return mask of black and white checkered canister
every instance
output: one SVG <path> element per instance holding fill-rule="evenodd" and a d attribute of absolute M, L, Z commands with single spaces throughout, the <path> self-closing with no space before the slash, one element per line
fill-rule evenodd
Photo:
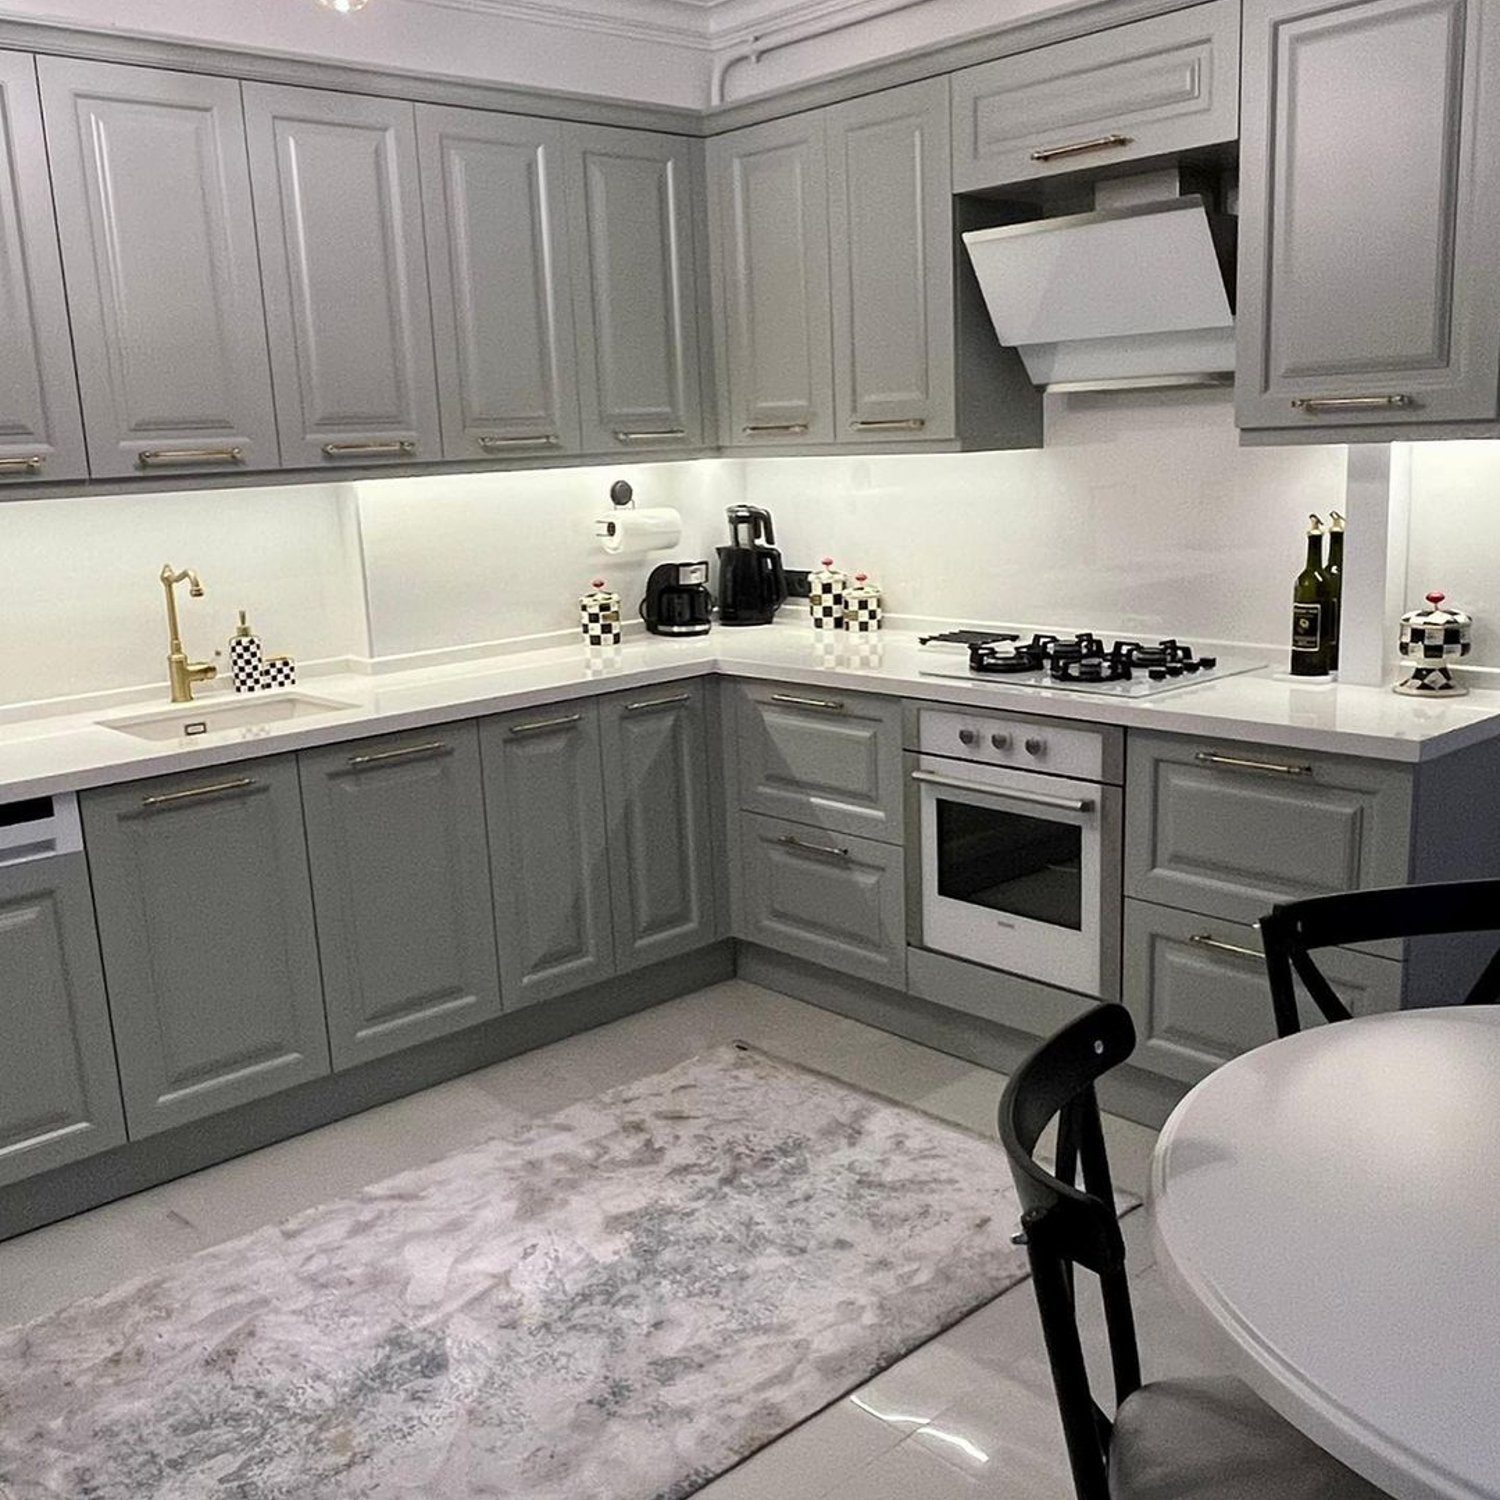
<path fill-rule="evenodd" d="M 292 686 L 296 683 L 296 666 L 293 659 L 285 655 L 271 655 L 264 658 L 261 674 L 261 690 L 268 690 Z"/>
<path fill-rule="evenodd" d="M 621 644 L 623 635 L 620 598 L 619 594 L 605 587 L 605 579 L 595 579 L 589 591 L 579 597 L 581 631 L 586 644 L 595 647 Z"/>
<path fill-rule="evenodd" d="M 878 587 L 870 583 L 866 574 L 858 572 L 845 598 L 845 628 L 851 632 L 864 633 L 878 631 L 881 627 L 883 618 L 882 597 Z"/>
<path fill-rule="evenodd" d="M 811 621 L 816 629 L 843 629 L 845 625 L 845 601 L 849 583 L 848 575 L 833 567 L 833 558 L 821 558 L 822 568 L 809 574 L 809 604 Z"/>
<path fill-rule="evenodd" d="M 1401 656 L 1421 662 L 1430 662 L 1461 659 L 1471 652 L 1472 618 L 1463 611 L 1442 607 L 1446 596 L 1438 591 L 1426 596 L 1430 608 L 1414 610 L 1402 617 L 1399 647 Z"/>

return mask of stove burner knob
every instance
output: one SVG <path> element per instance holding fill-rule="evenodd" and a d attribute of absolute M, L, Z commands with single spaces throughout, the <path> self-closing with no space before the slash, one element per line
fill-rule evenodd
<path fill-rule="evenodd" d="M 998 751 L 1004 751 L 1010 748 L 1011 742 L 1011 736 L 1006 733 L 996 733 L 991 735 L 991 746 Z"/>
<path fill-rule="evenodd" d="M 1211 670 L 1217 666 L 1217 658 L 1212 656 L 1201 656 L 1198 661 L 1199 667 L 1204 670 Z"/>
<path fill-rule="evenodd" d="M 1046 751 L 1046 741 L 1034 737 L 1026 739 L 1024 747 L 1027 754 L 1038 758 L 1044 755 Z"/>
<path fill-rule="evenodd" d="M 978 736 L 974 730 L 968 728 L 960 730 L 958 738 L 965 747 L 971 747 L 976 744 Z"/>
<path fill-rule="evenodd" d="M 1165 668 L 1157 667 L 1150 668 L 1148 674 L 1151 681 L 1160 682 L 1167 680 L 1167 673 Z"/>

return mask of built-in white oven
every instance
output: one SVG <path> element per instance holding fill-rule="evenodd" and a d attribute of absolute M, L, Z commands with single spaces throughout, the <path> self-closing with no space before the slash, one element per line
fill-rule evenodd
<path fill-rule="evenodd" d="M 920 864 L 920 944 L 928 949 L 1092 996 L 1116 998 L 1118 988 L 1122 791 L 1106 780 L 1111 746 L 1104 731 L 1038 720 L 1013 719 L 944 709 L 919 712 L 918 752 L 907 755 Z"/>

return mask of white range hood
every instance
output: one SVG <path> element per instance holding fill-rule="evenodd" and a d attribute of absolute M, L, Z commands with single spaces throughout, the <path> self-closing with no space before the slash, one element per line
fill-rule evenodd
<path fill-rule="evenodd" d="M 1151 386 L 1230 383 L 1234 366 L 1234 319 L 1220 247 L 1201 196 L 1192 195 L 966 233 L 963 238 L 1001 343 L 1018 348 L 1034 383 L 1052 390 L 1094 390 Z"/>

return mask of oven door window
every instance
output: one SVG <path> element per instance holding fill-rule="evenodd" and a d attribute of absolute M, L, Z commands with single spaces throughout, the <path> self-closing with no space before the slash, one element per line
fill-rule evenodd
<path fill-rule="evenodd" d="M 938 798 L 937 803 L 936 847 L 939 895 L 949 899 L 1075 931 L 1082 930 L 1084 905 L 1082 861 L 1084 831 L 1080 826 L 997 808 Z"/>

